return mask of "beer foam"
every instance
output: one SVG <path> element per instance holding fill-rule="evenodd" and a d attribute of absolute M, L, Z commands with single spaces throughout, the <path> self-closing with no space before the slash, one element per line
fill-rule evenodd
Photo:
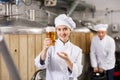
<path fill-rule="evenodd" d="M 47 27 L 46 30 L 46 32 L 55 32 L 55 27 Z"/>

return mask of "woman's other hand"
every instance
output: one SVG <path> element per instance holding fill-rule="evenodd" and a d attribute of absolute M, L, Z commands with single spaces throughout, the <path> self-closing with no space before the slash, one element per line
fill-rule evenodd
<path fill-rule="evenodd" d="M 73 64 L 69 58 L 67 54 L 68 53 L 62 52 L 58 52 L 58 56 L 65 60 L 65 61 L 67 64 L 69 69 L 72 71 Z"/>

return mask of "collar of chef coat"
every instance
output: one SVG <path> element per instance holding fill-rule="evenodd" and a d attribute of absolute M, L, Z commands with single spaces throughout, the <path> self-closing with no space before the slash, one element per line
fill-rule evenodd
<path fill-rule="evenodd" d="M 60 44 L 58 45 L 63 45 L 64 46 L 69 44 L 70 42 L 70 40 L 69 40 L 65 43 L 64 43 L 59 39 L 57 39 L 56 42 Z"/>
<path fill-rule="evenodd" d="M 55 46 L 57 51 L 64 51 L 64 50 L 69 48 L 70 47 L 70 43 L 71 43 L 69 39 L 66 43 L 64 43 L 59 39 L 56 40 L 56 45 Z"/>
<path fill-rule="evenodd" d="M 97 37 L 98 41 L 104 41 L 105 40 L 107 35 L 106 34 L 102 40 L 100 40 L 100 39 L 97 34 Z"/>

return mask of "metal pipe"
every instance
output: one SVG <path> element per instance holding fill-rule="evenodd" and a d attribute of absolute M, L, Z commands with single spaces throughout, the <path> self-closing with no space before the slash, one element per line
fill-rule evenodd
<path fill-rule="evenodd" d="M 9 14 L 11 18 L 12 12 L 12 5 L 13 4 L 9 3 Z"/>
<path fill-rule="evenodd" d="M 8 4 L 10 3 L 5 3 L 5 15 L 9 15 L 9 5 Z"/>
<path fill-rule="evenodd" d="M 5 3 L 5 16 L 9 17 L 8 16 L 11 18 L 12 12 L 12 4 L 10 3 Z"/>
<path fill-rule="evenodd" d="M 74 10 L 75 10 L 79 3 L 79 0 L 76 0 L 74 3 L 74 4 L 67 15 L 67 16 L 71 16 Z"/>
<path fill-rule="evenodd" d="M 87 8 L 91 10 L 92 13 L 93 11 L 93 16 L 94 18 L 95 6 L 92 5 L 87 3 L 84 1 L 82 1 L 76 0 L 70 10 L 68 14 L 68 16 L 71 16 L 72 14 L 75 10 L 77 6 L 78 6 L 78 8 L 83 8 L 87 9 Z M 79 7 L 78 5 L 80 5 Z"/>
<path fill-rule="evenodd" d="M 21 78 L 14 63 L 9 51 L 9 50 L 4 39 L 2 35 L 0 35 L 0 53 L 1 53 L 4 60 L 7 68 L 12 79 L 13 80 L 21 80 Z"/>
<path fill-rule="evenodd" d="M 30 9 L 30 19 L 31 21 L 35 21 L 35 10 L 34 9 Z"/>

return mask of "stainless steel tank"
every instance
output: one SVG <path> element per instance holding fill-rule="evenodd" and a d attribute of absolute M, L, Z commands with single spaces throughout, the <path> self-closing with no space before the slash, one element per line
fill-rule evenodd
<path fill-rule="evenodd" d="M 43 25 L 37 22 L 33 21 L 25 20 L 26 19 L 22 19 L 8 18 L 10 17 L 4 18 L 5 17 L 1 18 L 0 19 L 0 32 L 1 30 L 0 35 L 0 51 L 5 62 L 8 69 L 8 71 L 10 75 L 12 80 L 21 80 L 21 77 L 12 58 L 8 47 L 4 39 L 3 34 L 30 34 L 28 33 L 33 34 L 43 33 L 44 31 L 44 29 L 45 25 Z"/>
<path fill-rule="evenodd" d="M 2 18 L 1 20 L 0 18 L 0 29 L 2 33 L 7 34 L 20 34 L 31 33 L 35 33 L 35 34 L 39 33 L 43 33 L 44 32 L 44 28 L 48 25 L 37 23 L 39 22 L 27 20 L 26 19 L 22 19 L 10 18 L 11 19 L 6 18 Z"/>

